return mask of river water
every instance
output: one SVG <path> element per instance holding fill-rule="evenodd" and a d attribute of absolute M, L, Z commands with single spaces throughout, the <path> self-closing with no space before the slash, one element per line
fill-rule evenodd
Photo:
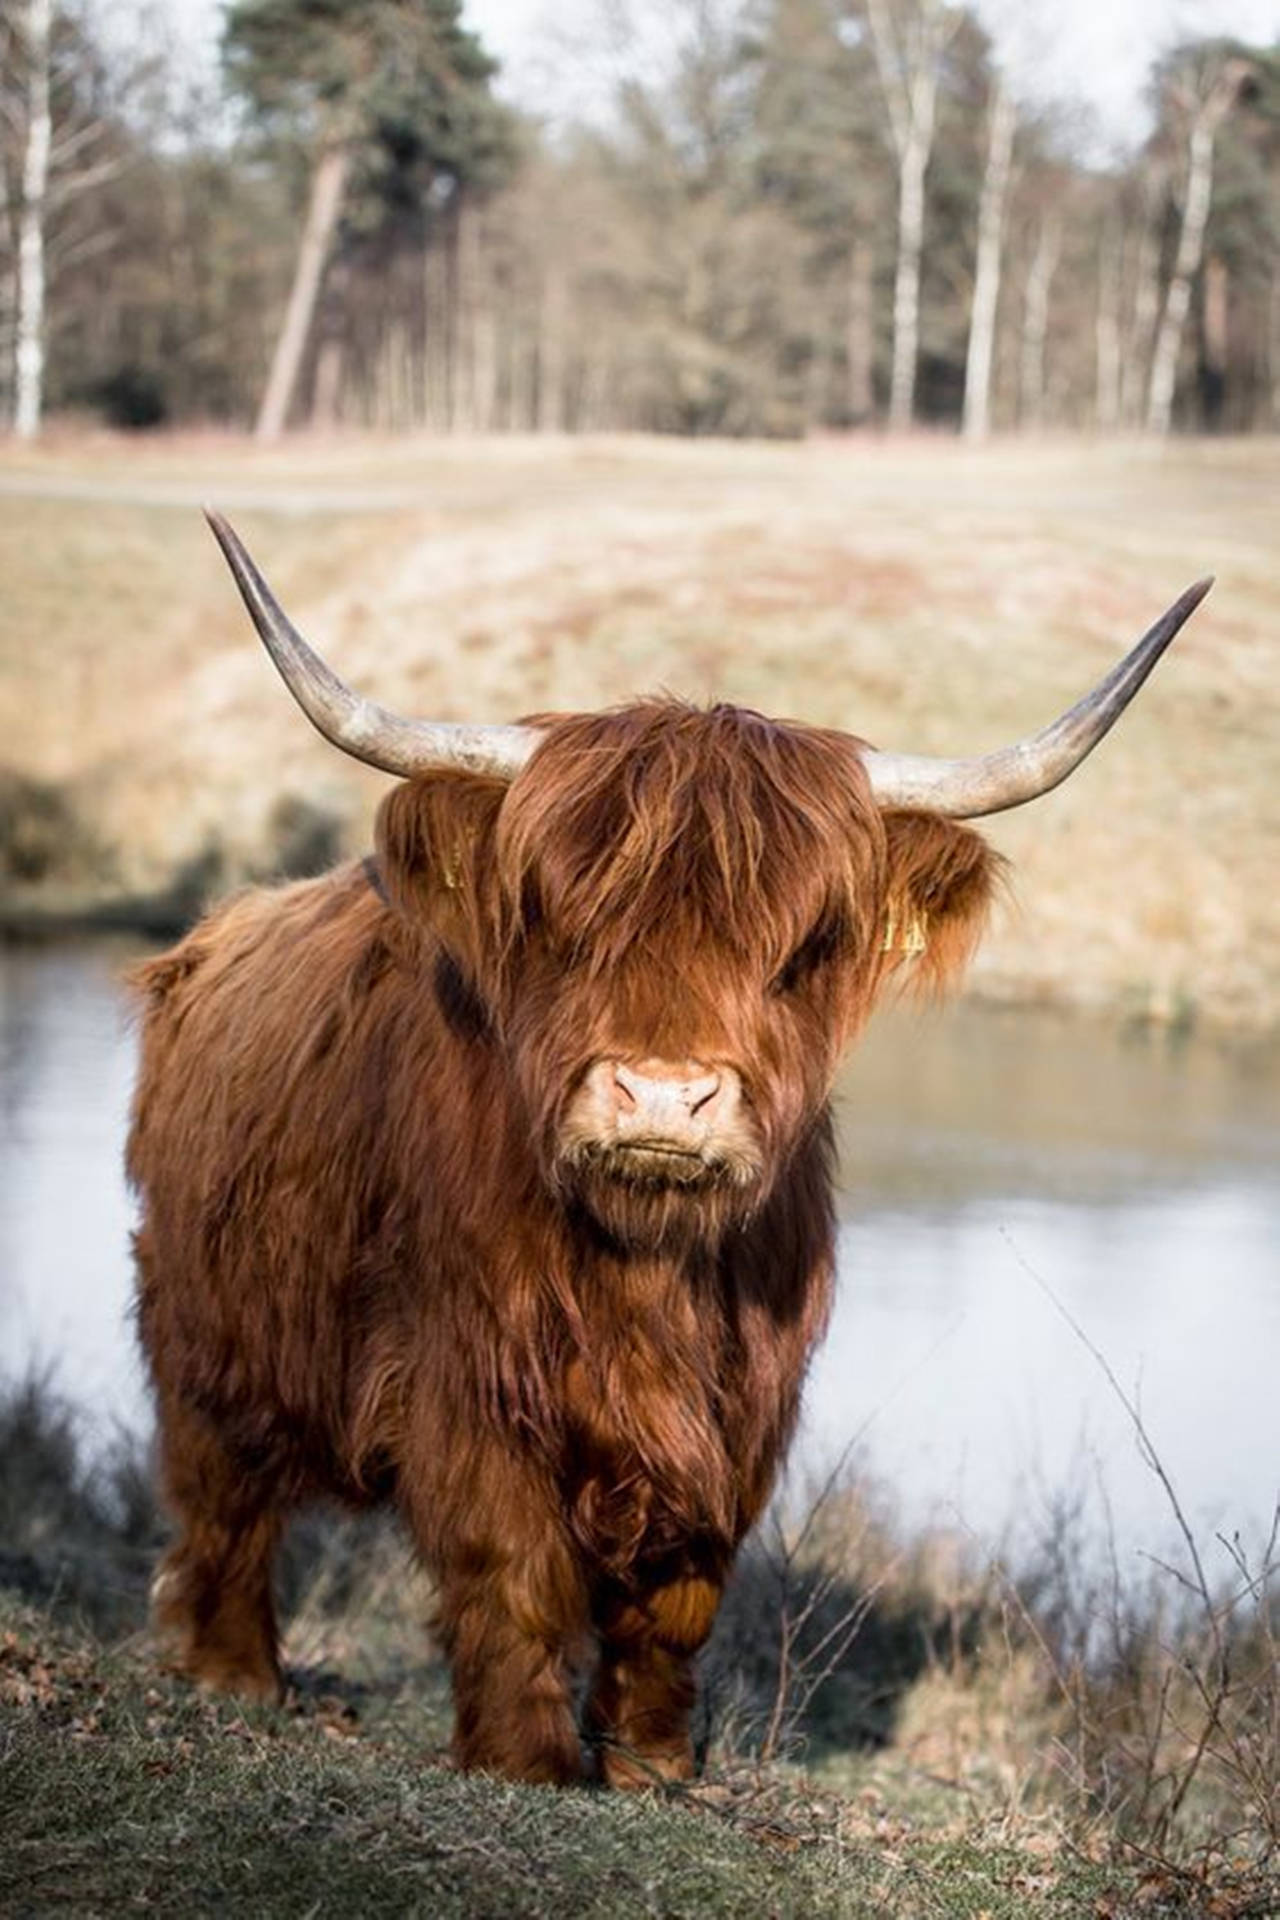
<path fill-rule="evenodd" d="M 1280 1050 L 1131 1035 L 1051 1015 L 965 1009 L 880 1017 L 855 1053 L 841 1084 L 841 1287 L 830 1335 L 812 1373 L 795 1463 L 801 1478 L 819 1475 L 847 1453 L 879 1481 L 907 1525 L 940 1520 L 993 1545 L 1077 1497 L 1110 1527 L 1122 1566 L 1170 1542 L 1168 1499 L 1142 1455 L 1121 1392 L 1136 1406 L 1196 1530 L 1263 1534 L 1280 1489 Z M 81 1408 L 90 1441 L 148 1420 L 128 1316 L 130 1203 L 119 1167 L 134 1054 L 118 978 L 128 949 L 100 943 L 0 951 L 0 1373 L 48 1366 L 59 1389 Z"/>

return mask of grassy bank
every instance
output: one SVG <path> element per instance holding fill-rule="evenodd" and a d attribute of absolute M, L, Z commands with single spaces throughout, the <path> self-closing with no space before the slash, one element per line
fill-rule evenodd
<path fill-rule="evenodd" d="M 0 1617 L 0 1706 L 8 1722 L 0 1767 L 9 1811 L 0 1814 L 0 1910 L 11 1913 L 141 1911 L 182 1914 L 517 1916 L 736 1916 L 1053 1915 L 1127 1911 L 1141 1876 L 1038 1845 L 968 1831 L 953 1837 L 917 1833 L 900 1819 L 884 1825 L 797 1784 L 785 1793 L 716 1782 L 674 1800 L 523 1789 L 446 1771 L 413 1725 L 364 1727 L 341 1697 L 300 1702 L 291 1712 L 246 1715 L 158 1682 L 131 1653 L 102 1653 L 13 1610 Z M 1148 1912 L 1187 1906 L 1170 1882 L 1170 1900 L 1145 1901 Z"/>
<path fill-rule="evenodd" d="M 0 458 L 0 727 L 0 884 L 10 925 L 74 911 L 171 919 L 245 874 L 305 869 L 364 842 L 382 782 L 316 740 L 263 661 L 196 507 L 206 497 L 230 510 L 291 610 L 350 680 L 394 705 L 448 717 L 492 717 L 613 702 L 658 686 L 846 727 L 884 745 L 943 752 L 979 749 L 1043 723 L 1103 670 L 1193 576 L 1215 569 L 1220 584 L 1117 734 L 1067 789 L 989 828 L 1014 863 L 1017 889 L 978 962 L 977 987 L 992 997 L 1091 1005 L 1181 1027 L 1199 1018 L 1258 1027 L 1280 1024 L 1280 646 L 1274 502 L 1280 489 L 1280 444 L 1267 442 L 1124 446 L 842 442 L 789 446 L 627 441 L 341 442 L 267 452 L 216 438 L 142 444 L 99 439 Z"/>
<path fill-rule="evenodd" d="M 1255 1569 L 1199 1606 L 1087 1584 L 1079 1542 L 1061 1530 L 1015 1578 L 939 1537 L 902 1541 L 858 1486 L 842 1482 L 752 1545 L 732 1589 L 704 1671 L 706 1772 L 692 1789 L 638 1797 L 518 1788 L 450 1770 L 448 1681 L 423 1625 L 429 1595 L 394 1527 L 313 1517 L 294 1531 L 280 1573 L 291 1693 L 280 1711 L 209 1700 L 158 1668 L 144 1630 L 145 1581 L 163 1530 L 137 1450 L 84 1463 L 69 1412 L 39 1385 L 7 1393 L 0 1408 L 0 1912 L 516 1915 L 864 1916 L 878 1920 L 1112 1920 L 1144 1913 L 1263 1920 L 1279 1902 L 1276 1615 Z"/>

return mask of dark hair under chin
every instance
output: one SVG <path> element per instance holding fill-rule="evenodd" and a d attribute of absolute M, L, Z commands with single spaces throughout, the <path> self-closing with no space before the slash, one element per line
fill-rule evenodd
<path fill-rule="evenodd" d="M 706 1177 L 696 1182 L 622 1178 L 610 1168 L 607 1160 L 580 1160 L 559 1169 L 560 1183 L 582 1230 L 608 1243 L 616 1252 L 680 1257 L 699 1249 L 711 1250 L 730 1232 L 745 1225 L 760 1202 L 760 1181 L 743 1182 L 740 1171 L 725 1163 L 707 1162 Z"/>

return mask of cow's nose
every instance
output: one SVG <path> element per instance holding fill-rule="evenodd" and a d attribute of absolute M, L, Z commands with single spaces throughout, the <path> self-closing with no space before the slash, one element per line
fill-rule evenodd
<path fill-rule="evenodd" d="M 720 1072 L 693 1062 L 677 1064 L 648 1059 L 636 1066 L 614 1063 L 614 1093 L 618 1119 L 631 1129 L 674 1122 L 684 1127 L 694 1120 L 706 1125 L 712 1119 L 724 1083 Z"/>

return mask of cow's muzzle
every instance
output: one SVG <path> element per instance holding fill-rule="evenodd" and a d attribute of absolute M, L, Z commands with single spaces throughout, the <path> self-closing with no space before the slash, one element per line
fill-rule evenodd
<path fill-rule="evenodd" d="M 560 1152 L 569 1163 L 627 1183 L 650 1186 L 694 1187 L 714 1183 L 745 1184 L 759 1172 L 760 1151 L 738 1073 L 727 1065 L 696 1061 L 672 1062 L 651 1058 L 638 1061 L 602 1057 L 593 1063 L 575 1093 L 561 1129 Z"/>

